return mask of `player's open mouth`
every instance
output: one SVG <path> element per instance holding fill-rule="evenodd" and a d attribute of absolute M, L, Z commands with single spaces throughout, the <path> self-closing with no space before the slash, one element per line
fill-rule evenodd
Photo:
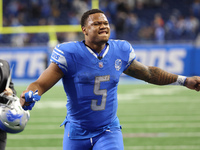
<path fill-rule="evenodd" d="M 103 31 L 99 32 L 99 34 L 108 34 L 108 32 L 106 31 Z"/>

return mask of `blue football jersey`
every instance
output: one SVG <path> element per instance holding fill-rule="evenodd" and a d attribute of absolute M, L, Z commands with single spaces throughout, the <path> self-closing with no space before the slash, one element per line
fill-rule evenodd
<path fill-rule="evenodd" d="M 89 48 L 84 44 L 84 41 L 78 42 L 80 41 L 62 43 L 57 45 L 54 49 L 51 56 L 51 61 L 57 64 L 63 72 L 64 76 L 62 79 L 63 84 L 67 97 L 67 112 L 66 121 L 70 122 L 71 126 L 70 137 L 79 139 L 91 137 L 96 135 L 100 133 L 108 127 L 113 126 L 120 126 L 119 121 L 116 114 L 117 114 L 118 101 L 117 100 L 117 88 L 120 76 L 126 69 L 135 58 L 135 53 L 131 45 L 127 41 L 117 40 L 109 40 L 107 43 L 107 47 L 105 51 L 101 60 L 98 59 L 96 54 Z"/>

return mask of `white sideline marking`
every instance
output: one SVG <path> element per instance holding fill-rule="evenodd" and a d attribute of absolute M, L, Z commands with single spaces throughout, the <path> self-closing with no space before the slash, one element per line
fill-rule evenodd
<path fill-rule="evenodd" d="M 142 96 L 142 94 L 140 97 L 134 98 L 134 93 L 133 95 L 131 94 L 128 95 L 124 94 L 119 96 L 122 98 L 118 98 L 120 104 L 121 103 L 139 103 L 137 104 L 141 103 L 139 104 L 146 103 L 144 104 L 151 103 L 167 103 L 165 102 L 170 103 L 200 103 L 200 100 L 198 99 L 190 99 L 189 95 L 188 97 L 184 96 L 176 96 L 176 97 L 175 101 L 174 99 L 170 99 L 166 96 L 165 98 L 164 96 L 160 99 L 161 98 L 153 99 L 144 99 Z"/>
<path fill-rule="evenodd" d="M 66 109 L 66 100 L 62 99 L 64 100 L 53 100 L 55 101 L 47 100 L 42 100 L 36 103 L 35 107 L 33 107 L 37 109 L 52 108 L 61 108 Z"/>
<path fill-rule="evenodd" d="M 118 99 L 121 100 L 135 100 L 140 99 L 143 97 L 141 96 L 152 95 L 172 95 L 172 94 L 184 92 L 187 89 L 183 87 L 176 88 L 178 87 L 175 86 L 165 86 L 165 88 L 161 88 L 157 87 L 152 88 L 136 89 L 127 91 L 127 93 L 122 94 L 118 94 Z"/>

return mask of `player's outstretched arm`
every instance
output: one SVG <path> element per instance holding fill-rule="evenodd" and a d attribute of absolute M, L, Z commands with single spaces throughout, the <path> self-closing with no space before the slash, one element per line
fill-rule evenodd
<path fill-rule="evenodd" d="M 29 85 L 25 91 L 24 90 L 20 96 L 20 102 L 22 106 L 28 106 L 31 104 L 28 102 L 26 102 L 25 97 L 25 93 L 30 92 L 28 91 L 33 91 L 33 98 L 34 96 L 34 92 L 37 91 L 37 94 L 40 96 L 48 90 L 60 80 L 63 76 L 64 75 L 60 68 L 55 63 L 51 63 L 47 69 L 43 72 L 37 80 Z"/>
<path fill-rule="evenodd" d="M 161 85 L 166 85 L 175 83 L 179 80 L 179 76 L 178 75 L 167 72 L 157 67 L 152 66 L 148 66 L 144 65 L 136 60 L 134 60 L 131 64 L 124 72 L 126 74 L 135 78 L 140 79 L 152 84 Z M 183 82 L 181 81 L 183 85 L 190 89 L 195 89 L 193 90 L 199 91 L 200 89 L 200 77 L 196 76 L 192 77 L 187 77 Z M 181 83 L 180 84 L 181 86 Z"/>

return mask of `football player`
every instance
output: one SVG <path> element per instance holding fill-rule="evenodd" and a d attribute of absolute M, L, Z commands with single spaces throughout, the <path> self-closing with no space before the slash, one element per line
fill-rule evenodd
<path fill-rule="evenodd" d="M 8 62 L 4 60 L 0 59 L 0 93 L 5 92 L 9 95 L 10 94 L 16 94 L 16 91 L 15 91 L 13 82 L 11 80 L 10 83 L 9 88 L 6 88 L 7 81 L 9 77 L 10 73 L 10 68 Z M 0 127 L 0 150 L 5 150 L 6 145 L 7 135 L 6 131 L 2 130 L 1 129 Z M 1 101 L 2 100 L 4 100 L 0 98 L 0 104 L 1 103 L 5 103 Z M 0 107 L 2 107 L 1 104 L 0 105 Z"/>
<path fill-rule="evenodd" d="M 48 67 L 35 82 L 31 83 L 21 95 L 21 105 L 26 109 L 32 109 L 36 101 L 38 101 L 41 95 L 47 91 L 61 79 L 67 96 L 67 115 L 63 123 L 65 125 L 65 129 L 63 141 L 63 150 L 124 150 L 121 128 L 117 114 L 117 109 L 118 105 L 117 98 L 117 88 L 119 80 L 121 74 L 124 73 L 135 78 L 140 79 L 152 84 L 161 85 L 167 85 L 172 84 L 185 86 L 190 89 L 198 91 L 200 90 L 200 77 L 187 77 L 169 73 L 159 68 L 151 66 L 146 66 L 140 63 L 136 60 L 136 56 L 134 50 L 129 42 L 120 40 L 109 40 L 110 32 L 110 27 L 106 16 L 101 10 L 93 9 L 84 13 L 81 19 L 81 26 L 85 39 L 82 41 L 68 42 L 57 45 L 54 49 L 51 56 L 51 63 Z"/>

